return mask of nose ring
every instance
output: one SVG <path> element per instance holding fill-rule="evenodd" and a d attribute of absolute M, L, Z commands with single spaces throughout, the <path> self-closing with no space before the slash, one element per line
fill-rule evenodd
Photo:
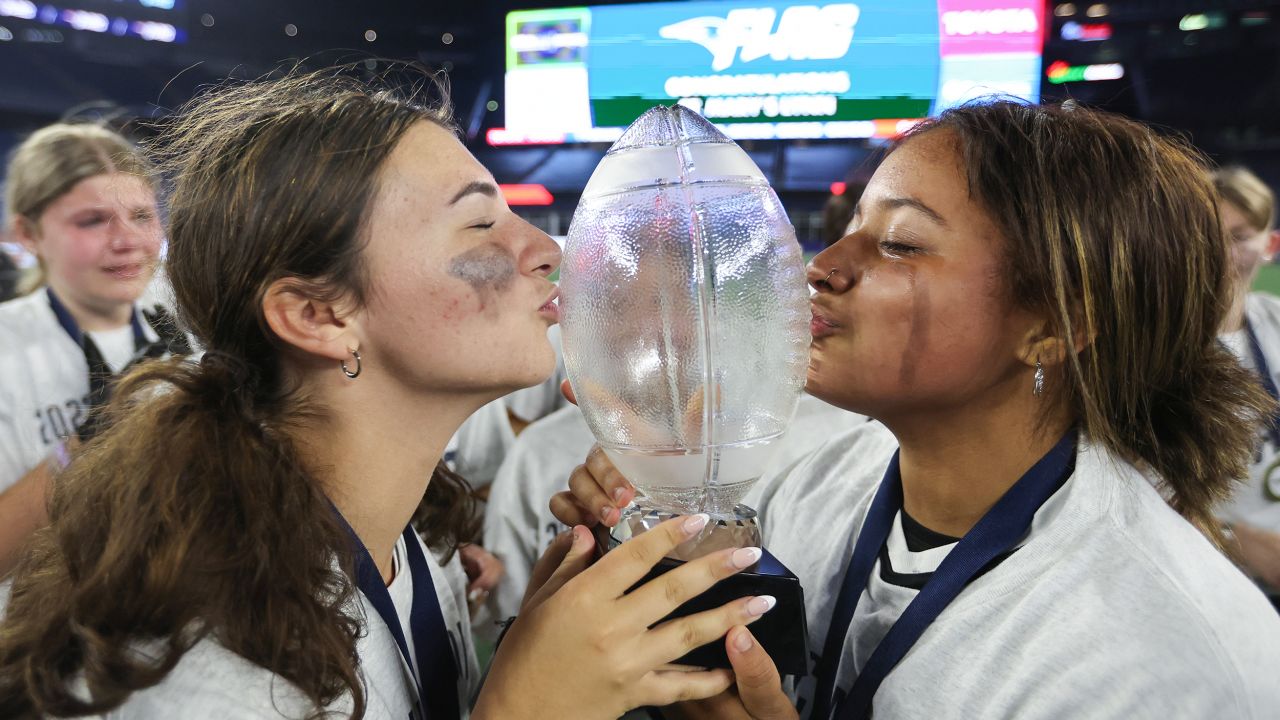
<path fill-rule="evenodd" d="M 828 283 L 829 280 L 838 270 L 833 268 L 829 273 L 821 282 Z"/>

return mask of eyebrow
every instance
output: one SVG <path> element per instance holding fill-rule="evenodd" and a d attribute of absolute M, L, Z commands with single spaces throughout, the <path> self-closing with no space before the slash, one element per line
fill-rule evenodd
<path fill-rule="evenodd" d="M 949 223 L 937 212 L 921 201 L 911 197 L 894 197 L 880 200 L 878 203 L 883 209 L 891 210 L 903 207 L 909 207 L 923 214 L 935 223 L 945 228 L 949 227 Z"/>
<path fill-rule="evenodd" d="M 474 194 L 480 194 L 492 197 L 497 197 L 498 193 L 498 188 L 491 183 L 483 181 L 472 181 L 466 185 L 450 200 L 449 205 L 453 205 L 469 195 Z"/>

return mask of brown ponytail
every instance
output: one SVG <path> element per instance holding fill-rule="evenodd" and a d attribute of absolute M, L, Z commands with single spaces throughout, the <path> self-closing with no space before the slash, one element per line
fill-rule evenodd
<path fill-rule="evenodd" d="M 50 507 L 51 526 L 40 532 L 16 572 L 11 604 L 0 630 L 0 717 L 99 713 L 121 705 L 132 692 L 159 683 L 194 643 L 206 637 L 292 683 L 316 706 L 316 716 L 341 695 L 350 694 L 358 718 L 366 708 L 355 643 L 361 625 L 345 612 L 352 599 L 350 540 L 294 445 L 297 427 L 325 419 L 282 375 L 278 344 L 261 315 L 262 293 L 277 278 L 296 277 L 318 293 L 347 294 L 362 302 L 367 286 L 360 254 L 365 211 L 375 191 L 379 169 L 403 133 L 416 122 L 450 123 L 442 105 L 422 105 L 389 89 L 374 90 L 338 71 L 216 89 L 197 99 L 164 129 L 163 159 L 173 178 L 167 264 L 183 323 L 207 350 L 200 361 L 176 359 L 142 365 L 119 384 L 108 414 L 109 430 L 88 444 L 57 480 Z M 426 542 L 449 551 L 476 534 L 470 487 L 455 475 L 437 472 L 418 515 Z M 83 678 L 87 692 L 73 692 L 75 679 Z"/>
<path fill-rule="evenodd" d="M 1226 234 L 1219 221 L 1214 191 L 1203 158 L 1183 141 L 1159 135 L 1135 121 L 1073 105 L 1042 106 L 990 101 L 949 110 L 910 133 L 956 132 L 971 193 L 993 215 L 1005 238 L 1010 293 L 1020 306 L 1048 311 L 1063 338 L 1088 337 L 1087 349 L 1072 358 L 1056 387 L 1058 400 L 1068 404 L 1091 440 L 1156 473 L 1175 509 L 1216 541 L 1220 535 L 1212 510 L 1247 475 L 1260 424 L 1272 410 L 1272 403 L 1257 381 L 1217 340 L 1216 333 L 1230 301 Z"/>

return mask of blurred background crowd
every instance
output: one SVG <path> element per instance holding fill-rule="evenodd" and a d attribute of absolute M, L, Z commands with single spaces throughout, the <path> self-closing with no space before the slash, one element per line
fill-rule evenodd
<path fill-rule="evenodd" d="M 1243 163 L 1270 184 L 1280 180 L 1280 4 L 1266 0 L 1132 0 L 1040 3 L 1036 0 L 861 3 L 860 39 L 881 10 L 897 16 L 871 54 L 831 53 L 831 74 L 856 67 L 851 88 L 829 109 L 824 92 L 801 95 L 818 101 L 812 116 L 732 105 L 744 95 L 712 95 L 695 80 L 745 72 L 785 74 L 787 60 L 736 58 L 737 65 L 716 69 L 703 46 L 661 34 L 706 16 L 706 4 L 681 2 L 641 6 L 603 0 L 595 10 L 542 0 L 455 2 L 408 0 L 241 3 L 202 0 L 1 0 L 0 10 L 0 152 L 6 152 L 34 129 L 62 118 L 103 121 L 132 133 L 147 133 L 139 122 L 179 107 L 199 86 L 230 77 L 257 78 L 293 57 L 317 66 L 338 61 L 365 61 L 377 72 L 376 58 L 411 60 L 448 75 L 466 144 L 508 189 L 508 203 L 553 237 L 565 234 L 582 187 L 618 129 L 637 115 L 623 100 L 638 95 L 640 102 L 691 100 L 712 119 L 728 125 L 777 190 L 807 250 L 822 245 L 823 209 L 830 195 L 848 193 L 870 174 L 867 159 L 896 129 L 895 121 L 918 117 L 977 92 L 996 92 L 1050 100 L 1071 98 L 1189 134 L 1196 145 L 1222 164 Z M 605 51 L 634 56 L 656 52 L 665 59 L 646 68 L 620 67 Z M 774 35 L 812 36 L 800 17 L 791 30 L 780 26 Z M 729 9 L 805 4 L 729 2 L 718 3 Z M 11 242 L 2 247 L 20 265 L 32 262 Z M 985 39 L 996 44 L 966 50 L 962 42 Z M 920 23 L 935 36 L 921 45 Z M 677 94 L 646 94 L 648 84 Z M 693 80 L 675 88 L 669 78 Z M 898 107 L 885 100 L 908 96 Z"/>

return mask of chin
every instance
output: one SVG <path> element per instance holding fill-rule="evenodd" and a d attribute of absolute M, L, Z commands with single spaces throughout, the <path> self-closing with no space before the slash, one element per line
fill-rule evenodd
<path fill-rule="evenodd" d="M 847 382 L 843 383 L 837 383 L 825 382 L 811 364 L 804 389 L 806 393 L 828 404 L 847 411 L 869 416 L 873 416 L 875 401 L 869 402 L 867 398 L 855 388 L 849 386 Z"/>

